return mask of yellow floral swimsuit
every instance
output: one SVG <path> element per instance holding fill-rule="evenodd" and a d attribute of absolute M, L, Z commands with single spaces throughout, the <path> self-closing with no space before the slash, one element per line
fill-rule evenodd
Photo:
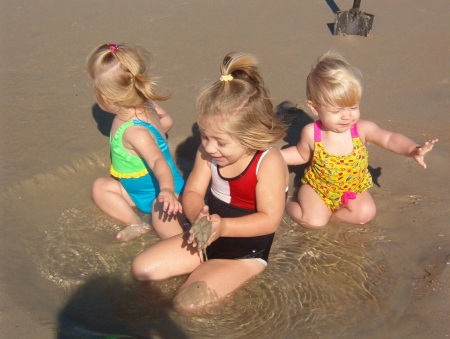
<path fill-rule="evenodd" d="M 322 122 L 319 120 L 314 123 L 314 153 L 309 167 L 305 170 L 305 174 L 301 181 L 304 184 L 310 185 L 326 204 L 332 212 L 342 205 L 347 205 L 349 199 L 355 199 L 357 194 L 365 191 L 373 185 L 371 175 L 368 170 L 368 153 L 365 146 L 360 139 L 357 129 L 357 123 L 352 127 L 351 132 L 353 143 L 353 150 L 350 154 L 343 156 L 330 155 L 325 149 L 321 140 Z"/>

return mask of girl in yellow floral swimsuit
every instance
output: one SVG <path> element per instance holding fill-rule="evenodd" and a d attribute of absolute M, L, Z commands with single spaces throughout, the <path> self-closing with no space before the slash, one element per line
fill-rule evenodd
<path fill-rule="evenodd" d="M 355 199 L 357 193 L 361 193 L 372 186 L 372 178 L 368 170 L 368 154 L 364 145 L 360 140 L 356 124 L 350 129 L 353 143 L 353 151 L 347 155 L 338 156 L 328 153 L 325 149 L 321 140 L 322 124 L 320 120 L 314 122 L 314 153 L 310 165 L 305 172 L 302 183 L 310 185 L 313 189 L 323 200 L 331 211 L 335 210 L 342 204 L 347 205 L 349 199 Z"/>
<path fill-rule="evenodd" d="M 375 204 L 368 190 L 372 185 L 372 179 L 368 169 L 368 156 L 365 144 L 370 142 L 392 152 L 414 158 L 422 167 L 427 168 L 423 157 L 430 151 L 438 140 L 434 139 L 420 145 L 401 134 L 385 130 L 370 121 L 360 120 L 359 104 L 362 92 L 361 73 L 338 55 L 327 53 L 319 59 L 307 78 L 307 91 L 308 105 L 313 113 L 318 116 L 319 120 L 304 127 L 298 145 L 281 150 L 288 165 L 299 165 L 312 161 L 306 171 L 296 199 L 287 199 L 286 212 L 295 221 L 308 228 L 323 228 L 331 220 L 342 222 L 361 224 L 369 222 L 376 214 Z"/>

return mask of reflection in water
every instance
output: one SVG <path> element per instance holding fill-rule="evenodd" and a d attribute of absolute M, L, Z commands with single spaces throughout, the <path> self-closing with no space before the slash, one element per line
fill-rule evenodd
<path fill-rule="evenodd" d="M 185 277 L 181 277 L 157 283 L 136 283 L 131 278 L 129 272 L 132 259 L 146 247 L 158 241 L 156 234 L 151 233 L 127 243 L 117 243 L 113 236 L 121 226 L 91 205 L 82 208 L 63 211 L 57 219 L 40 227 L 41 240 L 30 243 L 30 254 L 44 277 L 71 296 L 60 316 L 61 333 L 71 333 L 70 339 L 88 329 L 90 334 L 120 333 L 138 337 L 152 336 L 164 338 L 210 338 L 224 333 L 231 338 L 272 338 L 342 336 L 351 328 L 362 322 L 366 328 L 373 328 L 386 320 L 380 310 L 389 301 L 381 288 L 388 283 L 389 275 L 384 266 L 382 256 L 376 254 L 375 248 L 377 244 L 375 226 L 350 226 L 340 225 L 317 231 L 308 230 L 283 223 L 278 231 L 271 255 L 268 269 L 261 275 L 244 286 L 219 306 L 212 307 L 206 315 L 200 317 L 186 318 L 173 312 L 171 308 L 171 300 Z"/>

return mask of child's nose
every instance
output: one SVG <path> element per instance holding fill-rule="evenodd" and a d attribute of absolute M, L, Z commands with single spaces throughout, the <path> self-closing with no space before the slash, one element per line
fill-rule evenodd
<path fill-rule="evenodd" d="M 207 153 L 211 154 L 215 152 L 215 148 L 212 142 L 211 141 L 207 141 L 204 145 L 204 147 Z"/>
<path fill-rule="evenodd" d="M 341 117 L 344 119 L 349 119 L 351 115 L 351 112 L 349 108 L 344 108 L 346 109 L 342 109 L 342 112 Z"/>

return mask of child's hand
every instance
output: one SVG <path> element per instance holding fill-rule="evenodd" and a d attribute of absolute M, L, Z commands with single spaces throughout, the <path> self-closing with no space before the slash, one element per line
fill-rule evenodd
<path fill-rule="evenodd" d="M 178 212 L 182 213 L 182 207 L 181 203 L 178 198 L 178 196 L 171 191 L 166 189 L 162 189 L 159 194 L 158 197 L 158 202 L 162 204 L 163 204 L 163 211 L 167 213 L 169 215 L 174 214 L 175 216 Z"/>
<path fill-rule="evenodd" d="M 225 220 L 218 215 L 217 214 L 211 215 L 208 214 L 208 207 L 206 206 L 201 210 L 193 224 L 198 223 L 201 218 L 206 216 L 207 220 L 212 223 L 211 228 L 211 234 L 209 238 L 206 243 L 205 248 L 220 237 L 224 230 L 226 225 Z M 193 245 L 193 247 L 197 247 L 195 240 L 195 236 L 191 228 L 189 234 L 188 243 Z"/>
<path fill-rule="evenodd" d="M 210 216 L 210 220 L 212 223 L 212 230 L 211 235 L 207 242 L 208 247 L 212 242 L 213 242 L 219 238 L 221 236 L 225 229 L 226 225 L 225 219 L 221 218 L 218 214 L 214 214 Z"/>
<path fill-rule="evenodd" d="M 207 217 L 207 220 L 210 221 L 209 210 L 209 208 L 206 204 L 200 211 L 196 218 L 192 224 L 193 225 L 197 224 L 203 217 Z M 194 246 L 192 247 L 197 247 L 197 245 L 195 241 L 195 236 L 191 227 L 191 230 L 189 230 L 189 237 L 187 241 L 188 244 L 192 244 Z"/>
<path fill-rule="evenodd" d="M 419 147 L 414 151 L 412 156 L 415 160 L 417 162 L 424 168 L 426 168 L 427 167 L 424 161 L 424 156 L 428 153 L 433 149 L 434 144 L 438 142 L 438 139 L 434 139 L 424 143 L 423 145 Z"/>

